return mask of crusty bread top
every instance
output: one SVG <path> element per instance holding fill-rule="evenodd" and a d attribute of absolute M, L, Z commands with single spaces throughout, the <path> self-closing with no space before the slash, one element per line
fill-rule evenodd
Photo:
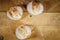
<path fill-rule="evenodd" d="M 20 26 L 18 29 L 18 30 L 23 36 L 25 34 L 26 30 L 25 31 L 25 26 Z"/>
<path fill-rule="evenodd" d="M 18 10 L 14 7 L 11 7 L 9 11 L 11 15 L 12 14 L 16 14 L 17 15 L 18 14 Z"/>
<path fill-rule="evenodd" d="M 41 3 L 37 2 L 33 1 L 35 2 L 32 2 L 32 8 L 33 10 L 35 6 L 36 9 L 39 9 L 40 5 L 39 4 Z"/>

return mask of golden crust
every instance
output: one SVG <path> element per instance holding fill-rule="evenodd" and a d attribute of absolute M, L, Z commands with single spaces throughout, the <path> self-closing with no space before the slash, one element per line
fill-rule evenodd
<path fill-rule="evenodd" d="M 32 2 L 32 9 L 35 9 L 33 8 L 39 9 L 40 5 L 39 6 L 39 2 Z"/>
<path fill-rule="evenodd" d="M 18 30 L 20 33 L 24 35 L 26 31 L 25 30 L 25 26 L 20 26 Z"/>
<path fill-rule="evenodd" d="M 14 14 L 12 13 L 17 14 L 18 14 L 18 10 L 14 7 L 11 7 L 9 10 L 10 14 Z"/>

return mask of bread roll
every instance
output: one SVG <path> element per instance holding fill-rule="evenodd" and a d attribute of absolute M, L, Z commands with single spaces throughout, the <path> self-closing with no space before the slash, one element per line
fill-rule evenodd
<path fill-rule="evenodd" d="M 38 15 L 42 13 L 44 8 L 43 9 L 43 5 L 41 3 L 37 2 L 33 1 L 35 2 L 30 2 L 27 6 L 27 10 L 30 14 L 34 15 Z"/>
<path fill-rule="evenodd" d="M 22 26 L 24 25 L 17 27 L 16 30 L 16 37 L 19 39 L 25 39 L 31 36 L 31 28 L 28 26 Z"/>
<path fill-rule="evenodd" d="M 17 6 L 13 7 L 12 6 L 9 10 L 8 12 L 7 10 L 7 15 L 10 19 L 14 20 L 18 20 L 22 17 L 23 11 L 21 7 Z"/>

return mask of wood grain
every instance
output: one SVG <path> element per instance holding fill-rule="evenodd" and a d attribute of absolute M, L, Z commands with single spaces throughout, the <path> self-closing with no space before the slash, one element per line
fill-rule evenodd
<path fill-rule="evenodd" d="M 4 40 L 20 40 L 16 37 L 16 35 L 15 35 L 15 31 L 17 27 L 22 24 L 28 24 L 28 25 L 33 25 L 33 28 L 35 26 L 33 33 L 32 33 L 31 37 L 27 39 L 24 40 L 60 40 L 60 3 L 59 3 L 60 1 L 59 0 L 40 0 L 41 2 L 44 5 L 44 12 L 41 14 L 36 16 L 33 16 L 29 14 L 27 11 L 24 12 L 24 14 L 28 14 L 22 18 L 21 20 L 18 20 L 18 21 L 14 21 L 8 18 L 6 12 L 11 6 L 14 6 L 16 5 L 19 4 L 19 5 L 22 5 L 25 3 L 27 5 L 27 3 L 29 3 L 32 0 L 26 2 L 26 0 L 21 0 L 19 3 L 17 3 L 17 0 L 7 0 L 5 1 L 5 0 L 0 0 L 0 35 L 2 35 L 4 37 Z M 22 4 L 20 2 L 22 1 L 23 2 Z M 26 3 L 25 2 L 26 2 Z"/>

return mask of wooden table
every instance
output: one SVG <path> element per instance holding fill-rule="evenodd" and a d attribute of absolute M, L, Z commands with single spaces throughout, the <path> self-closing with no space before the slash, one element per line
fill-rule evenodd
<path fill-rule="evenodd" d="M 32 33 L 32 36 L 29 38 L 25 40 L 60 40 L 60 1 L 57 0 L 40 0 L 42 4 L 44 5 L 44 12 L 41 14 L 36 16 L 32 16 L 28 12 L 24 12 L 25 15 L 27 13 L 28 15 L 27 15 L 21 19 L 22 20 L 14 21 L 9 19 L 9 18 L 7 17 L 6 12 L 11 6 L 15 6 L 17 2 L 16 0 L 15 2 L 8 1 L 8 0 L 4 1 L 4 0 L 0 0 L 0 35 L 2 35 L 4 37 L 4 40 L 19 40 L 19 39 L 17 39 L 16 35 L 15 35 L 15 31 L 17 26 L 18 27 L 19 25 L 21 25 L 21 24 L 35 25 L 33 27 L 36 26 L 34 30 L 34 33 Z M 8 2 L 7 2 L 8 1 Z M 27 4 L 27 3 L 26 3 Z"/>
<path fill-rule="evenodd" d="M 18 40 L 15 34 L 16 27 L 17 27 L 22 24 L 35 25 L 32 27 L 36 26 L 36 29 L 35 27 L 34 32 L 30 38 L 26 39 L 27 40 L 58 40 L 56 39 L 60 40 L 60 13 L 41 13 L 43 14 L 36 16 L 32 16 L 32 18 L 30 14 L 27 15 L 27 16 L 20 20 L 16 21 L 11 20 L 7 17 L 6 12 L 0 12 L 0 34 L 4 36 L 4 40 Z M 28 19 L 29 19 L 29 20 L 28 21 Z"/>

